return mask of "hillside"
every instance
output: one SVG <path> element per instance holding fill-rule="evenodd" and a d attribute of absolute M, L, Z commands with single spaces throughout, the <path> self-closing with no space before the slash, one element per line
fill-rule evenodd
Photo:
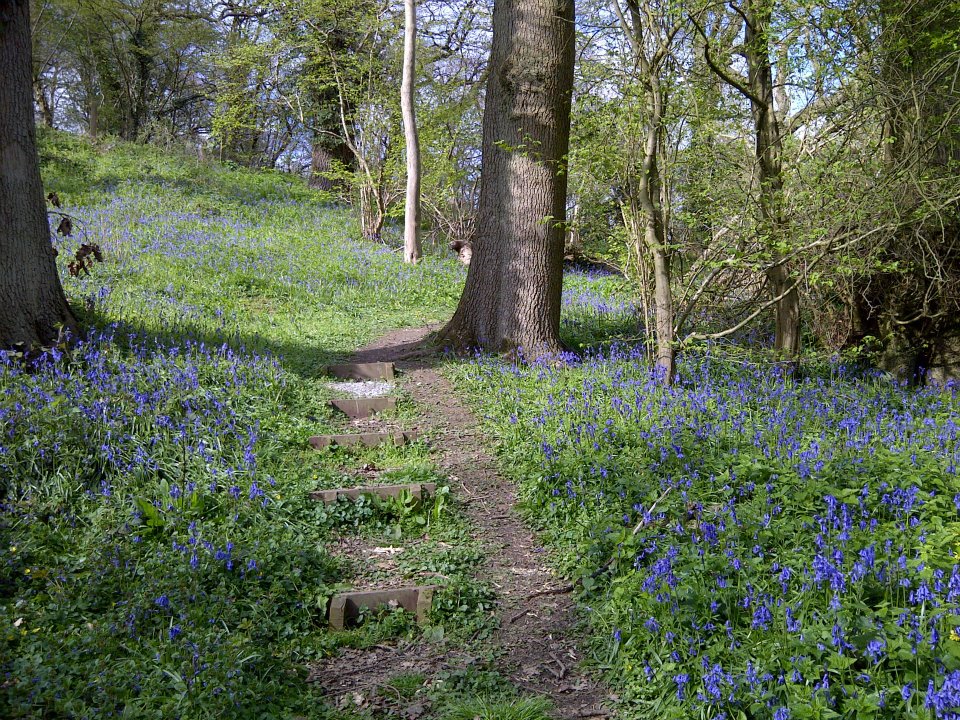
<path fill-rule="evenodd" d="M 533 363 L 489 356 L 408 358 L 400 341 L 452 314 L 466 273 L 451 254 L 435 247 L 415 268 L 400 263 L 398 240 L 363 242 L 352 214 L 288 175 L 232 169 L 122 142 L 99 149 L 70 136 L 47 133 L 41 151 L 45 182 L 73 221 L 73 235 L 56 240 L 67 295 L 91 334 L 27 364 L 7 354 L 0 368 L 0 625 L 0 714 L 6 717 L 369 718 L 538 720 L 546 716 L 646 718 L 955 718 L 960 710 L 960 441 L 960 413 L 954 385 L 912 388 L 850 357 L 815 355 L 792 374 L 747 343 L 703 344 L 681 353 L 675 386 L 659 383 L 635 317 L 635 290 L 620 276 L 579 267 L 565 272 L 562 332 L 569 352 Z M 324 368 L 374 343 L 360 358 L 398 360 L 397 407 L 368 420 L 346 420 L 327 404 L 338 392 Z M 335 592 L 407 583 L 437 584 L 431 612 L 422 623 L 396 608 L 342 632 L 329 629 L 325 609 Z M 365 484 L 436 484 L 434 495 L 320 503 L 311 492 Z M 374 430 L 421 433 L 403 446 L 311 449 L 310 436 Z M 82 242 L 99 245 L 104 260 L 73 277 L 65 268 Z M 588 710 L 577 695 L 608 700 L 605 709 Z M 585 639 L 570 624 L 582 619 Z"/>

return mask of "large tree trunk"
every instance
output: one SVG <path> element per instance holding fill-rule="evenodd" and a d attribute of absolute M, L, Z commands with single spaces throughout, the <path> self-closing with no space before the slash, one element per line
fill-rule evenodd
<path fill-rule="evenodd" d="M 493 17 L 493 37 L 483 125 L 482 182 L 476 241 L 464 291 L 454 317 L 441 333 L 441 338 L 461 347 L 478 347 L 494 351 L 509 351 L 521 347 L 527 357 L 558 351 L 567 175 L 565 166 L 569 143 L 569 119 L 574 67 L 574 0 L 496 0 Z"/>
<path fill-rule="evenodd" d="M 334 162 L 338 162 L 342 167 L 348 169 L 352 168 L 354 162 L 352 153 L 345 143 L 318 137 L 313 141 L 310 174 L 308 181 L 309 186 L 314 189 L 331 192 L 343 190 L 344 184 L 342 180 L 331 177 L 331 173 L 335 168 Z"/>
<path fill-rule="evenodd" d="M 415 105 L 416 37 L 417 33 L 416 10 L 416 0 L 405 0 L 405 32 L 401 94 L 401 106 L 405 138 L 407 175 L 404 224 L 404 262 L 414 264 L 418 263 L 422 255 L 419 233 L 420 213 L 421 159 Z"/>
<path fill-rule="evenodd" d="M 56 340 L 61 328 L 74 329 L 75 324 L 60 283 L 51 243 L 36 145 L 36 136 L 31 87 L 32 79 L 29 0 L 0 0 L 0 106 L 3 110 L 0 114 L 0 348 L 9 348 L 21 343 L 30 348 Z"/>

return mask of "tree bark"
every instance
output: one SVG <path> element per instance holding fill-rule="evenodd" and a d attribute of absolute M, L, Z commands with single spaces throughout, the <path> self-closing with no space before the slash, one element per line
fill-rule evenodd
<path fill-rule="evenodd" d="M 493 17 L 493 35 L 483 126 L 481 196 L 473 254 L 463 294 L 455 314 L 440 336 L 459 347 L 478 347 L 496 352 L 521 349 L 527 358 L 561 350 L 559 334 L 567 175 L 566 163 L 569 141 L 574 59 L 574 0 L 496 0 Z"/>
<path fill-rule="evenodd" d="M 671 250 L 667 242 L 663 200 L 664 192 L 659 160 L 663 153 L 662 143 L 665 126 L 667 94 L 661 80 L 670 53 L 674 30 L 661 28 L 651 14 L 643 11 L 638 0 L 626 0 L 630 21 L 617 0 L 613 0 L 613 7 L 633 52 L 633 59 L 643 90 L 646 107 L 642 130 L 638 174 L 633 158 L 629 159 L 626 173 L 630 196 L 626 201 L 631 215 L 630 231 L 637 244 L 636 251 L 638 258 L 645 251 L 653 263 L 656 352 L 656 366 L 664 384 L 671 384 L 675 375 L 674 306 L 671 283 Z M 639 228 L 638 216 L 642 219 L 642 233 Z M 644 323 L 649 322 L 645 312 Z M 644 328 L 649 338 L 649 329 Z"/>
<path fill-rule="evenodd" d="M 773 75 L 768 35 L 773 6 L 772 0 L 751 0 L 746 6 L 745 38 L 744 49 L 747 63 L 750 100 L 755 129 L 755 149 L 757 166 L 762 229 L 768 236 L 765 242 L 776 243 L 786 231 L 782 205 L 783 187 L 782 164 L 783 149 L 781 128 L 776 112 Z M 792 280 L 786 267 L 778 263 L 766 273 L 772 296 L 781 298 L 775 303 L 775 352 L 785 359 L 794 359 L 800 351 L 800 295 Z M 779 259 L 775 252 L 774 261 Z"/>
<path fill-rule="evenodd" d="M 3 110 L 0 114 L 0 347 L 9 348 L 22 343 L 29 349 L 55 341 L 63 329 L 75 330 L 76 326 L 61 286 L 51 243 L 36 145 L 36 133 L 31 89 L 32 77 L 29 0 L 0 0 L 0 106 Z"/>
<path fill-rule="evenodd" d="M 419 234 L 420 212 L 421 162 L 419 140 L 415 109 L 416 38 L 417 34 L 416 0 L 405 0 L 405 29 L 401 99 L 401 107 L 405 137 L 406 153 L 407 179 L 404 224 L 404 262 L 412 264 L 419 262 L 422 254 Z"/>
<path fill-rule="evenodd" d="M 49 128 L 53 128 L 54 124 L 54 114 L 52 105 L 41 80 L 42 79 L 36 78 L 34 84 L 34 92 L 36 103 L 40 110 L 41 119 L 44 125 Z"/>
<path fill-rule="evenodd" d="M 380 241 L 381 239 L 386 210 L 380 190 L 377 186 L 365 182 L 360 187 L 360 215 L 362 236 L 367 240 Z"/>
<path fill-rule="evenodd" d="M 349 149 L 342 141 L 338 142 L 319 138 L 315 138 L 312 148 L 310 175 L 308 181 L 309 188 L 330 192 L 342 190 L 344 184 L 342 180 L 331 178 L 329 174 L 334 168 L 334 162 L 338 162 L 345 168 L 350 169 L 353 164 L 353 156 Z"/>

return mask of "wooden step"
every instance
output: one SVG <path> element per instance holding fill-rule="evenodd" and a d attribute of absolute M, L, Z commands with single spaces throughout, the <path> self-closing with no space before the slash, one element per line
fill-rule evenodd
<path fill-rule="evenodd" d="M 326 367 L 326 373 L 336 378 L 350 380 L 393 380 L 395 376 L 394 362 L 376 362 L 374 363 L 354 363 L 333 365 Z"/>
<path fill-rule="evenodd" d="M 414 483 L 412 484 L 382 485 L 364 486 L 352 488 L 343 488 L 315 491 L 310 493 L 310 498 L 330 504 L 343 497 L 354 500 L 363 495 L 372 495 L 382 498 L 398 498 L 405 490 L 418 500 L 422 500 L 426 496 L 435 495 L 436 483 Z"/>
<path fill-rule="evenodd" d="M 309 441 L 310 445 L 316 449 L 320 449 L 334 445 L 345 447 L 353 446 L 362 444 L 368 447 L 373 447 L 390 442 L 398 447 L 418 439 L 419 435 L 418 431 L 397 431 L 395 432 L 348 434 L 322 435 L 311 437 Z"/>
<path fill-rule="evenodd" d="M 396 410 L 397 398 L 379 397 L 373 398 L 356 398 L 334 399 L 330 401 L 330 405 L 344 413 L 353 419 L 360 419 L 369 417 L 375 413 L 387 410 Z"/>
<path fill-rule="evenodd" d="M 428 620 L 436 585 L 428 586 L 413 586 L 390 589 L 366 591 L 354 591 L 337 594 L 331 599 L 329 611 L 329 622 L 332 629 L 340 630 L 356 622 L 362 608 L 376 610 L 400 607 L 416 615 L 417 622 L 422 624 Z"/>

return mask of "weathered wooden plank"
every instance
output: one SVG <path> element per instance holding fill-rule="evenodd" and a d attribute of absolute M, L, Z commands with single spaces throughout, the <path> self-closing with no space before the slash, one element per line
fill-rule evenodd
<path fill-rule="evenodd" d="M 374 398 L 340 398 L 331 400 L 330 404 L 337 409 L 354 419 L 369 418 L 372 414 L 386 410 L 395 410 L 397 403 L 397 398 L 376 397 Z"/>

